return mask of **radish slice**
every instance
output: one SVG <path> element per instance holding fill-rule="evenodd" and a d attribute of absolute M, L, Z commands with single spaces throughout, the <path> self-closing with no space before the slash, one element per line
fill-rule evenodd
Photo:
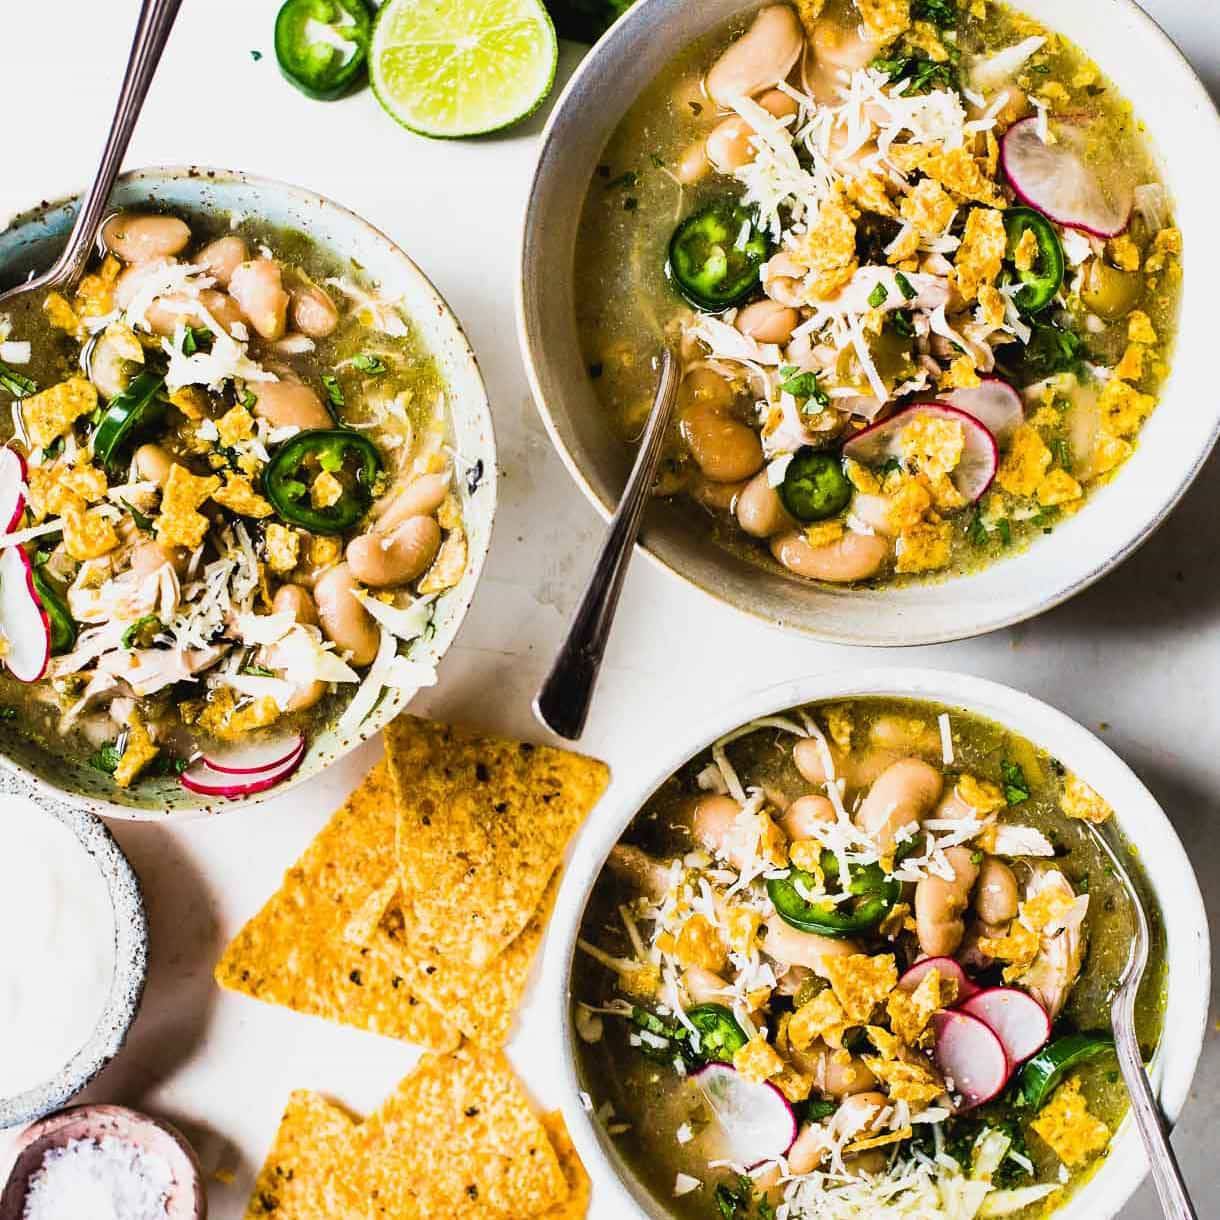
<path fill-rule="evenodd" d="M 16 529 L 22 518 L 26 506 L 25 489 L 27 478 L 26 464 L 21 454 L 10 447 L 1 447 L 0 452 L 0 534 L 10 533 Z"/>
<path fill-rule="evenodd" d="M 995 987 L 982 990 L 960 1006 L 961 1011 L 979 1019 L 989 1026 L 1000 1040 L 1010 1061 L 1017 1064 L 1032 1056 L 1044 1045 L 1050 1036 L 1051 1024 L 1046 1011 L 1031 995 L 1019 989 L 1007 987 Z"/>
<path fill-rule="evenodd" d="M 953 978 L 957 983 L 957 1003 L 976 994 L 980 990 L 969 978 L 964 969 L 954 958 L 938 956 L 923 959 L 912 966 L 902 975 L 898 982 L 898 987 L 907 992 L 913 992 L 927 973 L 935 968 L 943 978 Z"/>
<path fill-rule="evenodd" d="M 902 458 L 900 439 L 903 429 L 921 414 L 954 420 L 963 424 L 965 443 L 961 460 L 950 476 L 955 487 L 971 503 L 977 501 L 989 488 L 995 476 L 999 461 L 998 448 L 995 438 L 985 425 L 973 415 L 954 406 L 939 402 L 913 404 L 887 419 L 860 432 L 843 446 L 844 456 L 870 466 L 879 465 L 892 458 Z"/>
<path fill-rule="evenodd" d="M 932 1019 L 935 1035 L 934 1057 L 952 1092 L 962 1095 L 968 1109 L 981 1104 L 1000 1094 L 1010 1077 L 1011 1067 L 1003 1045 L 995 1032 L 983 1021 L 962 1011 L 951 1010 L 934 1012 Z"/>
<path fill-rule="evenodd" d="M 798 1126 L 794 1110 L 777 1088 L 768 1082 L 752 1083 L 726 1063 L 711 1063 L 695 1073 L 695 1080 L 730 1141 L 729 1156 L 734 1162 L 750 1168 L 785 1155 L 795 1141 Z"/>
<path fill-rule="evenodd" d="M 1062 225 L 1102 238 L 1112 238 L 1127 229 L 1133 205 L 1133 192 L 1123 184 L 1114 184 L 1112 195 L 1097 173 L 1086 162 L 1084 151 L 1088 139 L 1086 125 L 1070 122 L 1058 123 L 1054 132 L 1055 143 L 1043 143 L 1038 131 L 1040 119 L 1034 116 L 1015 123 L 1002 138 L 1001 161 L 1007 177 L 1021 201 Z"/>
<path fill-rule="evenodd" d="M 1018 426 L 1024 421 L 1024 406 L 1018 391 L 1007 382 L 995 377 L 984 377 L 978 387 L 957 388 L 943 395 L 943 402 L 974 417 L 991 433 L 1000 449 L 1006 448 Z"/>
<path fill-rule="evenodd" d="M 214 770 L 202 759 L 181 774 L 180 783 L 189 790 L 204 796 L 237 799 L 265 791 L 283 781 L 296 770 L 306 753 L 303 739 L 299 749 L 278 767 L 244 776 L 238 775 L 228 775 Z"/>
<path fill-rule="evenodd" d="M 205 767 L 222 774 L 257 777 L 261 774 L 275 770 L 290 760 L 305 745 L 305 738 L 300 733 L 288 738 L 278 738 L 243 746 L 220 755 L 204 755 L 201 761 Z"/>
<path fill-rule="evenodd" d="M 0 633 L 7 646 L 2 658 L 13 678 L 26 683 L 36 682 L 44 676 L 50 659 L 51 639 L 50 621 L 35 591 L 32 565 L 24 549 L 16 544 L 0 550 Z"/>

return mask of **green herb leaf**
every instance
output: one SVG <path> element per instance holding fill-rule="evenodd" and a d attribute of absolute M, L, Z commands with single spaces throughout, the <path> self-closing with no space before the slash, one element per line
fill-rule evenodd
<path fill-rule="evenodd" d="M 331 404 L 336 408 L 343 408 L 345 404 L 344 393 L 337 377 L 330 374 L 322 375 L 321 380 Z"/>
<path fill-rule="evenodd" d="M 889 457 L 880 467 L 880 472 L 883 477 L 888 474 L 900 472 L 904 469 L 901 460 L 896 457 Z"/>
<path fill-rule="evenodd" d="M 893 332 L 903 338 L 913 338 L 915 334 L 914 326 L 910 315 L 907 311 L 897 310 L 888 315 L 886 322 Z"/>
<path fill-rule="evenodd" d="M 111 742 L 100 747 L 88 760 L 88 765 L 104 773 L 113 774 L 119 763 L 122 754 L 116 742 Z"/>
<path fill-rule="evenodd" d="M 244 388 L 241 398 L 241 405 L 248 410 L 253 409 L 257 402 L 257 396 L 249 388 Z"/>
<path fill-rule="evenodd" d="M 972 544 L 977 547 L 987 546 L 991 534 L 983 520 L 981 512 L 976 510 L 966 531 L 967 537 Z"/>
<path fill-rule="evenodd" d="M 1010 545 L 1012 541 L 1011 525 L 1007 518 L 1002 518 L 996 524 L 996 530 L 1000 537 L 1002 543 L 1006 546 Z"/>
<path fill-rule="evenodd" d="M 274 671 L 262 666 L 250 664 L 244 667 L 242 671 L 246 675 L 261 677 L 275 677 Z"/>
<path fill-rule="evenodd" d="M 1031 339 L 1020 354 L 1020 367 L 1026 383 L 1038 381 L 1062 372 L 1079 372 L 1083 365 L 1082 338 L 1074 332 L 1061 328 L 1051 323 L 1033 322 Z"/>
<path fill-rule="evenodd" d="M 1010 806 L 1019 804 L 1029 799 L 1031 794 L 1029 783 L 1021 766 L 1014 762 L 1005 759 L 1001 764 L 1001 770 L 1005 799 Z"/>
<path fill-rule="evenodd" d="M 253 48 L 250 52 L 251 59 L 255 62 L 259 62 L 263 57 L 263 53 Z"/>
<path fill-rule="evenodd" d="M 906 275 L 900 271 L 895 272 L 895 283 L 906 300 L 912 300 L 917 294 L 917 292 Z"/>
<path fill-rule="evenodd" d="M 387 371 L 387 366 L 381 358 L 372 354 L 362 353 L 353 357 L 350 362 L 357 370 L 375 376 L 383 374 Z"/>
<path fill-rule="evenodd" d="M 1060 437 L 1052 440 L 1049 445 L 1056 462 L 1066 471 L 1070 473 L 1072 469 L 1072 458 L 1070 446 L 1066 438 Z"/>
<path fill-rule="evenodd" d="M 190 356 L 195 354 L 211 343 L 213 336 L 211 332 L 205 328 L 186 327 L 183 339 L 182 349 L 183 355 Z"/>
<path fill-rule="evenodd" d="M 129 513 L 138 529 L 145 533 L 151 533 L 153 530 L 153 519 L 134 507 L 128 500 L 120 498 L 120 501 Z"/>
<path fill-rule="evenodd" d="M 18 714 L 17 709 L 11 706 L 0 706 L 0 721 L 10 721 L 16 719 Z"/>
<path fill-rule="evenodd" d="M 816 403 L 820 409 L 829 405 L 829 397 L 819 386 L 817 372 L 802 372 L 795 366 L 785 366 L 780 369 L 780 389 L 797 399 Z"/>
<path fill-rule="evenodd" d="M 38 388 L 36 382 L 13 369 L 4 363 L 0 361 L 0 387 L 7 391 L 14 397 L 20 399 L 36 393 Z"/>
<path fill-rule="evenodd" d="M 928 21 L 940 29 L 956 28 L 959 13 L 953 0 L 913 0 L 910 11 L 912 21 Z"/>
<path fill-rule="evenodd" d="M 889 296 L 889 291 L 883 282 L 878 281 L 868 298 L 868 303 L 870 307 L 876 309 L 885 303 Z"/>
<path fill-rule="evenodd" d="M 886 75 L 891 83 L 910 81 L 906 95 L 942 89 L 959 91 L 959 84 L 956 71 L 950 62 L 938 63 L 924 57 L 912 56 L 901 56 L 892 58 L 878 58 L 873 60 L 870 66 Z"/>
<path fill-rule="evenodd" d="M 139 636 L 149 628 L 154 626 L 158 628 L 162 625 L 157 615 L 145 615 L 130 624 L 123 632 L 121 638 L 122 648 L 130 650 L 135 646 Z"/>

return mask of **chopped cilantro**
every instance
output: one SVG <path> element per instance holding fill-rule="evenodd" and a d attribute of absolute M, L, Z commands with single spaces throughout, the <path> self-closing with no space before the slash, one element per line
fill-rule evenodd
<path fill-rule="evenodd" d="M 913 323 L 908 311 L 896 310 L 887 317 L 887 324 L 893 332 L 903 338 L 913 338 L 915 334 Z"/>
<path fill-rule="evenodd" d="M 950 63 L 938 63 L 921 56 L 900 56 L 892 58 L 881 57 L 873 60 L 870 66 L 886 75 L 892 84 L 907 80 L 911 83 L 906 91 L 907 95 L 941 89 L 958 90 L 957 72 Z"/>
<path fill-rule="evenodd" d="M 257 396 L 249 388 L 243 390 L 241 398 L 241 405 L 248 410 L 252 409 L 257 404 Z"/>
<path fill-rule="evenodd" d="M 871 308 L 878 308 L 885 303 L 889 296 L 889 291 L 883 282 L 878 281 L 868 298 L 868 303 Z"/>
<path fill-rule="evenodd" d="M 1005 798 L 1008 806 L 1019 804 L 1029 799 L 1031 792 L 1028 781 L 1023 770 L 1019 764 L 1005 759 L 1001 763 L 1001 770 Z"/>
<path fill-rule="evenodd" d="M 1020 367 L 1025 383 L 1039 381 L 1062 372 L 1079 372 L 1083 364 L 1082 340 L 1075 332 L 1061 328 L 1051 323 L 1033 322 L 1031 339 L 1020 355 Z"/>
<path fill-rule="evenodd" d="M 119 763 L 122 753 L 118 746 L 117 742 L 112 742 L 102 745 L 88 760 L 88 765 L 99 771 L 109 774 L 113 774 Z"/>
<path fill-rule="evenodd" d="M 1001 541 L 1004 546 L 1010 545 L 1012 541 L 1012 536 L 1010 523 L 1007 518 L 1002 518 L 996 524 L 996 530 L 1000 537 Z"/>
<path fill-rule="evenodd" d="M 120 498 L 120 501 L 130 514 L 136 527 L 142 532 L 147 533 L 151 533 L 153 529 L 153 519 L 134 507 L 128 500 Z"/>
<path fill-rule="evenodd" d="M 890 457 L 880 466 L 880 472 L 883 477 L 889 474 L 900 472 L 903 468 L 901 460 L 896 457 Z"/>
<path fill-rule="evenodd" d="M 336 408 L 343 408 L 345 404 L 344 393 L 337 377 L 330 374 L 322 376 L 321 380 L 331 404 Z"/>
<path fill-rule="evenodd" d="M 213 337 L 212 333 L 204 328 L 188 327 L 185 330 L 181 349 L 184 355 L 191 356 L 203 349 L 205 345 L 209 345 Z"/>
<path fill-rule="evenodd" d="M 797 366 L 784 366 L 779 369 L 781 380 L 780 389 L 797 399 L 816 403 L 819 409 L 829 406 L 829 397 L 819 386 L 817 372 L 801 372 Z"/>
<path fill-rule="evenodd" d="M 11 706 L 0 706 L 0 721 L 7 721 L 16 719 L 18 714 L 17 709 Z"/>
<path fill-rule="evenodd" d="M 895 272 L 895 283 L 906 300 L 912 300 L 917 294 L 917 292 L 906 275 L 900 271 Z"/>
<path fill-rule="evenodd" d="M 958 19 L 957 9 L 953 0 L 913 0 L 910 11 L 912 21 L 927 21 L 942 30 L 956 27 Z"/>
<path fill-rule="evenodd" d="M 353 357 L 350 362 L 356 369 L 367 374 L 375 376 L 385 373 L 387 369 L 385 362 L 379 357 L 372 354 L 362 353 Z"/>
<path fill-rule="evenodd" d="M 253 48 L 250 52 L 251 59 L 257 63 L 263 58 L 263 53 L 259 50 Z"/>
<path fill-rule="evenodd" d="M 244 667 L 243 673 L 251 676 L 262 677 L 274 677 L 275 675 L 273 671 L 265 667 L 257 665 L 251 664 Z"/>
<path fill-rule="evenodd" d="M 976 510 L 966 530 L 967 539 L 976 547 L 986 546 L 990 537 L 990 533 L 982 517 L 982 513 Z"/>
<path fill-rule="evenodd" d="M 37 383 L 0 361 L 0 388 L 4 389 L 14 397 L 19 399 L 34 394 L 37 390 Z"/>

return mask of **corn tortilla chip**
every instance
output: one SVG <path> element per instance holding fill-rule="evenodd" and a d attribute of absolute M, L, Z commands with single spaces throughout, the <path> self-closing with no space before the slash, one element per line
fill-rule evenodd
<path fill-rule="evenodd" d="M 343 935 L 353 921 L 368 920 L 368 909 L 394 875 L 394 797 L 384 765 L 378 763 L 287 874 L 280 889 L 230 943 L 214 973 L 220 986 L 300 1012 L 415 1043 L 433 1050 L 452 1050 L 460 1041 L 460 1032 L 441 1013 L 412 994 L 404 979 L 366 945 L 353 944 Z"/>
<path fill-rule="evenodd" d="M 568 1198 L 539 1215 L 536 1220 L 585 1220 L 589 1206 L 591 1187 L 589 1178 L 572 1142 L 561 1111 L 553 1111 L 542 1115 L 541 1121 L 555 1151 L 569 1189 Z"/>
<path fill-rule="evenodd" d="M 271 1215 L 276 1220 L 336 1220 L 348 1213 L 347 1176 L 340 1171 L 357 1127 L 357 1119 L 319 1095 L 304 1089 L 292 1092 L 273 1145 L 257 1179 L 245 1213 L 245 1220 L 260 1220 Z"/>
<path fill-rule="evenodd" d="M 386 955 L 394 970 L 404 978 L 410 991 L 440 1011 L 471 1040 L 490 1050 L 506 1044 L 559 888 L 559 872 L 555 873 L 545 892 L 540 906 L 522 932 L 506 950 L 481 970 L 473 970 L 443 955 L 420 947 L 415 932 L 413 903 L 400 894 L 391 905 L 368 942 L 377 953 Z"/>
<path fill-rule="evenodd" d="M 474 968 L 483 967 L 519 936 L 540 905 L 545 888 L 560 863 L 570 837 L 603 793 L 610 775 L 604 763 L 562 750 L 512 741 L 410 716 L 400 716 L 386 728 L 387 758 L 399 805 L 397 852 L 404 893 L 411 895 L 415 927 L 422 945 Z"/>
<path fill-rule="evenodd" d="M 353 1146 L 357 1154 L 357 1179 L 369 1220 L 435 1220 L 451 1216 L 469 1220 L 501 1220 L 532 1217 L 565 1201 L 570 1191 L 554 1148 L 504 1056 L 465 1047 L 446 1055 L 427 1055 L 356 1132 Z"/>

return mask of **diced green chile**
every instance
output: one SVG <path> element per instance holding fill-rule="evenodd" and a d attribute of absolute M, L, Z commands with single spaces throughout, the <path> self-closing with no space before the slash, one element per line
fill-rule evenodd
<path fill-rule="evenodd" d="M 1066 1074 L 1082 1064 L 1105 1054 L 1114 1053 L 1114 1042 L 1112 1036 L 1092 1033 L 1074 1033 L 1055 1038 L 1024 1065 L 1019 1078 L 1018 1091 L 1021 1103 L 1033 1109 L 1040 1109 Z"/>
<path fill-rule="evenodd" d="M 761 268 L 770 256 L 770 243 L 751 212 L 734 202 L 722 200 L 711 204 L 683 220 L 676 228 L 669 245 L 667 272 L 677 289 L 686 300 L 697 308 L 712 312 L 719 312 L 741 304 L 759 289 Z"/>
<path fill-rule="evenodd" d="M 54 656 L 71 651 L 77 639 L 77 626 L 65 601 L 39 565 L 33 569 L 33 581 L 36 594 L 49 620 L 51 635 L 51 651 Z"/>
<path fill-rule="evenodd" d="M 1027 207 L 1013 207 L 1004 212 L 1004 224 L 1007 236 L 1007 259 L 1023 286 L 1013 300 L 1024 313 L 1037 313 L 1052 302 L 1062 286 L 1065 274 L 1065 259 L 1060 241 L 1051 222 L 1039 212 Z M 1027 232 L 1033 232 L 1037 248 L 1033 266 L 1026 270 L 1016 269 L 1014 260 L 1017 246 Z"/>
<path fill-rule="evenodd" d="M 372 502 L 375 483 L 384 468 L 379 450 L 362 434 L 348 429 L 320 429 L 301 432 L 283 444 L 272 457 L 263 476 L 264 493 L 278 515 L 284 522 L 321 534 L 340 534 L 354 526 L 363 518 Z M 314 507 L 309 490 L 323 470 L 333 475 L 344 485 L 339 501 L 327 507 Z"/>
<path fill-rule="evenodd" d="M 346 93 L 364 72 L 371 33 L 371 16 L 363 0 L 286 0 L 277 15 L 274 38 L 276 56 L 282 73 L 294 86 L 315 100 L 332 100 Z M 318 37 L 321 26 L 330 32 L 324 37 Z"/>
<path fill-rule="evenodd" d="M 835 455 L 805 447 L 797 451 L 789 463 L 779 490 L 780 497 L 787 511 L 800 522 L 809 523 L 835 516 L 846 507 L 852 497 L 852 488 L 842 469 L 841 460 Z"/>
<path fill-rule="evenodd" d="M 159 418 L 164 406 L 161 396 L 165 386 L 164 376 L 146 370 L 133 378 L 126 390 L 110 400 L 105 411 L 92 436 L 92 446 L 95 457 L 108 466 L 116 464 L 127 445 L 142 428 Z"/>
<path fill-rule="evenodd" d="M 700 1044 L 699 1052 L 701 1058 L 731 1063 L 735 1053 L 749 1041 L 730 1009 L 720 1004 L 707 1003 L 694 1006 L 686 1011 L 687 1018 L 695 1027 L 699 1034 Z"/>
<path fill-rule="evenodd" d="M 782 921 L 799 930 L 834 938 L 842 938 L 870 931 L 876 928 L 896 905 L 901 895 L 901 884 L 885 874 L 876 863 L 865 866 L 849 865 L 848 892 L 854 897 L 841 903 L 809 901 L 798 889 L 798 885 L 811 892 L 817 888 L 815 877 L 794 867 L 786 877 L 772 878 L 767 881 L 768 895 Z M 820 863 L 827 880 L 835 880 L 839 874 L 838 859 L 832 852 L 823 851 Z"/>

